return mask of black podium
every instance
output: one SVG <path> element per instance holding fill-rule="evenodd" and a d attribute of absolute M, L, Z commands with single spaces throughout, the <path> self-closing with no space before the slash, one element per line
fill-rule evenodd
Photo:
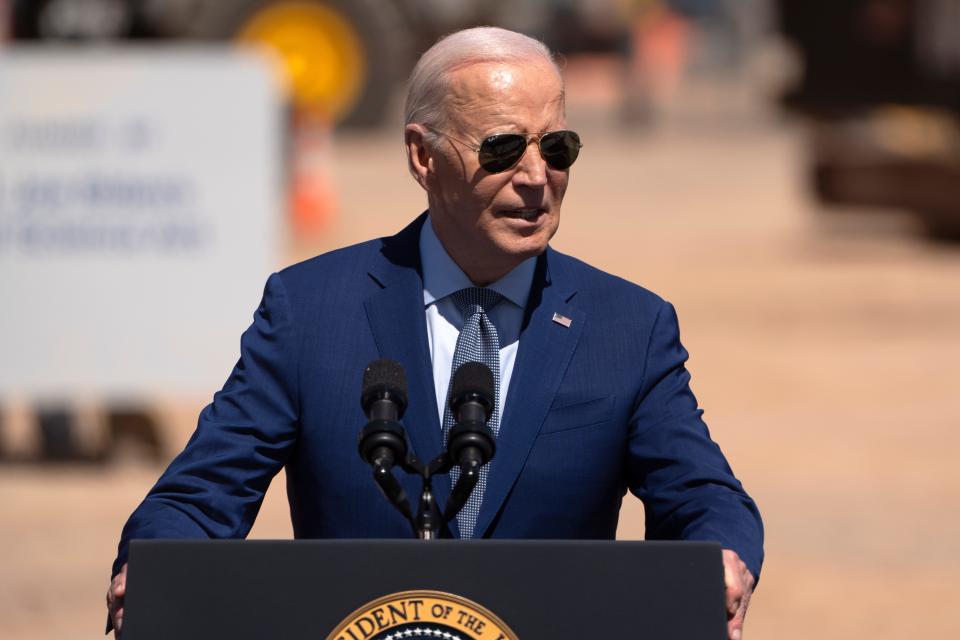
<path fill-rule="evenodd" d="M 179 639 L 392 640 L 558 640 L 600 638 L 724 640 L 726 633 L 721 552 L 718 544 L 693 542 L 372 540 L 300 541 L 170 541 L 134 540 L 130 550 L 123 640 Z"/>

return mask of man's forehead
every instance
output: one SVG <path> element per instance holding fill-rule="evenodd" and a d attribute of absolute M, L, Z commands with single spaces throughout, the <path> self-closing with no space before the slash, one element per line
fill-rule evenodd
<path fill-rule="evenodd" d="M 459 67 L 450 72 L 447 105 L 451 119 L 458 120 L 464 114 L 477 109 L 511 110 L 519 105 L 563 109 L 563 82 L 552 63 L 537 57 L 529 60 L 507 61 L 486 61 L 473 63 Z"/>
<path fill-rule="evenodd" d="M 518 80 L 516 71 L 512 66 L 498 65 L 493 68 L 487 75 L 487 80 L 492 88 L 499 91 L 509 90 Z"/>
<path fill-rule="evenodd" d="M 471 93 L 482 96 L 517 90 L 521 84 L 529 83 L 531 79 L 535 79 L 540 89 L 547 90 L 553 85 L 562 90 L 562 82 L 553 64 L 539 57 L 522 60 L 479 61 L 457 67 L 449 72 L 450 89 L 458 94 Z"/>

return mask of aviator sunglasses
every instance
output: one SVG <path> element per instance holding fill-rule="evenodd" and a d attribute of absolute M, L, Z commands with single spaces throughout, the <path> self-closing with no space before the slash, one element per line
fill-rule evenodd
<path fill-rule="evenodd" d="M 478 153 L 479 164 L 488 173 L 498 173 L 506 171 L 517 165 L 525 153 L 531 139 L 536 140 L 544 161 L 553 169 L 564 170 L 570 167 L 578 157 L 582 144 L 577 133 L 569 130 L 561 130 L 537 134 L 504 133 L 492 135 L 486 138 L 477 146 L 429 126 L 425 125 L 434 132 L 457 142 Z"/>

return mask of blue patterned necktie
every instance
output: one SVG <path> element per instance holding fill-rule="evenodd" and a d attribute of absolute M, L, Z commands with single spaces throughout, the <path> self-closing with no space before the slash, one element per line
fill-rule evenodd
<path fill-rule="evenodd" d="M 500 367 L 499 354 L 499 338 L 495 327 L 486 313 L 502 300 L 502 295 L 490 289 L 473 287 L 457 291 L 451 296 L 464 321 L 463 326 L 458 337 L 453 357 L 451 376 L 466 362 L 480 362 L 489 367 L 493 375 L 495 387 L 494 409 L 488 425 L 496 438 L 499 430 Z M 470 540 L 473 536 L 479 510 L 486 484 L 489 464 L 481 468 L 477 483 L 469 499 L 457 517 L 461 538 Z M 450 430 L 455 424 L 448 398 L 444 408 L 443 434 L 445 444 Z M 451 488 L 457 481 L 460 474 L 459 466 L 451 470 Z"/>

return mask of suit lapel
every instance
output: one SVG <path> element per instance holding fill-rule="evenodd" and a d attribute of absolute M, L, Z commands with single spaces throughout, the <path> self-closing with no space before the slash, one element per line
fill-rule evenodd
<path fill-rule="evenodd" d="M 368 273 L 382 288 L 371 295 L 364 302 L 368 321 L 381 357 L 397 360 L 405 369 L 408 385 L 408 407 L 402 420 L 413 451 L 425 463 L 440 453 L 442 446 L 442 433 L 439 419 L 427 336 L 419 253 L 419 235 L 425 214 L 394 237 L 385 239 L 374 265 Z M 448 480 L 444 477 L 433 481 L 434 493 L 442 510 L 450 490 Z M 420 487 L 416 480 L 415 495 L 409 495 L 415 511 Z M 413 478 L 404 484 L 413 490 Z"/>
<path fill-rule="evenodd" d="M 486 532 L 517 479 L 562 380 L 586 320 L 585 314 L 570 303 L 576 291 L 554 258 L 555 254 L 549 249 L 539 261 L 530 298 L 524 327 L 522 331 L 497 443 L 497 450 L 490 467 L 487 485 L 476 526 L 476 532 Z M 553 320 L 555 312 L 571 320 L 568 326 Z"/>

